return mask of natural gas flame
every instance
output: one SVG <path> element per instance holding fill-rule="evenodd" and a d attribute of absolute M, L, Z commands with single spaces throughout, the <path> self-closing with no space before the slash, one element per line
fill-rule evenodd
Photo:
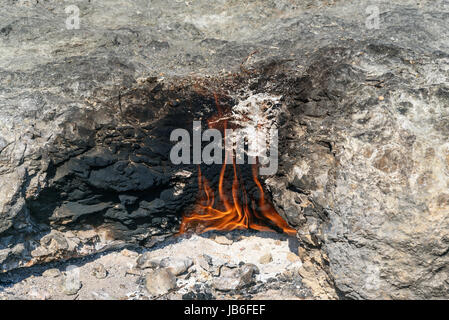
<path fill-rule="evenodd" d="M 188 230 L 193 230 L 200 233 L 212 230 L 228 231 L 238 229 L 252 229 L 262 231 L 274 231 L 271 227 L 275 227 L 290 235 L 296 234 L 296 230 L 289 226 L 276 211 L 272 205 L 266 200 L 263 188 L 258 178 L 258 168 L 257 164 L 252 164 L 252 178 L 257 187 L 259 194 L 259 200 L 250 199 L 247 194 L 243 179 L 240 177 L 239 170 L 235 160 L 235 155 L 226 153 L 224 162 L 221 168 L 218 185 L 218 198 L 216 198 L 215 193 L 209 182 L 202 174 L 200 167 L 198 167 L 198 174 L 199 196 L 193 212 L 184 215 L 180 228 L 179 234 L 183 234 Z M 223 111 L 220 107 L 218 101 L 216 94 L 215 99 L 219 116 L 208 121 L 209 127 L 219 128 L 223 130 L 227 128 L 227 118 L 223 116 Z M 229 183 L 231 181 L 225 181 L 225 174 L 228 169 L 227 159 L 230 155 L 232 158 L 232 183 L 231 188 L 224 188 L 225 183 Z"/>
<path fill-rule="evenodd" d="M 192 228 L 199 232 L 204 232 L 212 230 L 217 230 L 228 231 L 236 229 L 253 229 L 261 231 L 274 231 L 269 226 L 275 226 L 284 232 L 290 235 L 296 234 L 296 230 L 289 226 L 276 211 L 270 203 L 266 201 L 262 186 L 257 176 L 257 166 L 253 165 L 252 173 L 254 182 L 255 182 L 260 193 L 260 197 L 258 202 L 249 199 L 245 189 L 239 177 L 237 167 L 234 160 L 232 165 L 233 175 L 232 187 L 230 195 L 226 194 L 223 187 L 225 174 L 228 165 L 223 164 L 220 174 L 218 189 L 218 199 L 216 199 L 214 191 L 211 187 L 209 181 L 201 174 L 201 170 L 199 167 L 198 178 L 198 182 L 201 196 L 196 205 L 196 209 L 190 214 L 184 215 L 179 232 L 181 234 Z M 220 204 L 224 209 L 218 209 Z M 239 194 L 243 195 L 240 200 Z"/>

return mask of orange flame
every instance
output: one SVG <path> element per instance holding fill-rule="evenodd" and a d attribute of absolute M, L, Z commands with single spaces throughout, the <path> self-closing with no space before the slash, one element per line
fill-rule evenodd
<path fill-rule="evenodd" d="M 224 163 L 219 174 L 218 193 L 219 197 L 216 202 L 215 194 L 208 181 L 202 174 L 200 167 L 198 167 L 198 172 L 199 198 L 193 211 L 188 214 L 184 214 L 180 228 L 179 234 L 182 234 L 192 229 L 200 233 L 212 230 L 228 231 L 238 229 L 252 229 L 262 231 L 274 231 L 269 226 L 275 226 L 287 234 L 292 235 L 296 235 L 296 230 L 289 226 L 276 211 L 272 205 L 266 200 L 263 188 L 258 178 L 258 169 L 257 165 L 252 165 L 252 176 L 260 194 L 258 204 L 253 200 L 249 204 L 249 199 L 244 186 L 242 186 L 241 179 L 235 161 L 235 157 L 232 153 L 233 161 L 232 160 L 233 178 L 230 196 L 224 189 L 227 158 L 229 156 L 226 152 Z M 220 127 L 225 130 L 227 126 L 226 120 L 216 122 L 209 120 L 209 127 Z M 217 96 L 215 95 L 216 103 L 219 111 L 219 115 L 222 116 L 222 110 L 219 108 Z"/>

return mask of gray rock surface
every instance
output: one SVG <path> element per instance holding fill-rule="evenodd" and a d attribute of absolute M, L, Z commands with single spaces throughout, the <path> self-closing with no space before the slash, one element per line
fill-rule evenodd
<path fill-rule="evenodd" d="M 171 272 L 176 276 L 180 275 L 186 272 L 189 268 L 189 267 L 193 265 L 193 261 L 192 259 L 188 257 L 184 258 L 174 257 L 169 257 L 162 259 L 160 262 L 160 267 L 168 269 Z"/>
<path fill-rule="evenodd" d="M 82 285 L 82 284 L 78 277 L 68 274 L 63 280 L 62 289 L 65 295 L 71 296 L 77 294 L 80 289 L 81 289 Z"/>
<path fill-rule="evenodd" d="M 0 300 L 36 299 L 63 300 L 126 300 L 173 299 L 202 300 L 219 299 L 248 300 L 273 299 L 310 299 L 315 298 L 286 257 L 286 253 L 292 250 L 291 237 L 270 232 L 257 233 L 246 230 L 236 230 L 229 233 L 236 236 L 233 245 L 217 244 L 214 240 L 214 232 L 198 235 L 182 236 L 175 238 L 170 238 L 147 251 L 155 257 L 184 257 L 186 252 L 193 254 L 192 259 L 196 261 L 206 253 L 216 266 L 219 261 L 225 262 L 219 267 L 235 269 L 246 264 L 252 270 L 256 265 L 259 272 L 252 276 L 249 283 L 241 288 L 229 291 L 220 291 L 213 288 L 212 283 L 220 275 L 215 273 L 215 267 L 207 270 L 198 265 L 192 266 L 184 273 L 176 277 L 176 287 L 169 289 L 167 293 L 160 295 L 151 294 L 146 288 L 145 275 L 152 272 L 150 268 L 130 270 L 130 267 L 135 265 L 139 253 L 133 250 L 111 251 L 64 261 L 56 261 L 46 264 L 38 264 L 25 268 L 18 268 L 0 276 Z M 61 288 L 62 277 L 50 277 L 46 276 L 48 270 L 64 270 L 64 277 L 78 274 L 82 285 L 75 295 L 66 295 Z M 273 251 L 273 261 L 267 264 L 258 263 L 260 252 Z M 104 266 L 109 275 L 104 279 L 98 279 L 95 272 L 99 265 Z M 259 247 L 253 250 L 241 250 L 241 248 L 254 248 Z"/>
<path fill-rule="evenodd" d="M 136 266 L 141 269 L 151 268 L 154 269 L 159 267 L 161 262 L 160 259 L 156 259 L 152 257 L 151 252 L 146 252 L 141 255 L 138 258 L 136 262 Z"/>
<path fill-rule="evenodd" d="M 249 285 L 254 281 L 254 276 L 259 272 L 257 267 L 252 264 L 245 264 L 240 267 L 236 268 L 232 268 L 222 267 L 219 277 L 214 279 L 212 285 L 216 290 L 223 291 L 228 291 L 237 290 Z"/>
<path fill-rule="evenodd" d="M 165 268 L 160 268 L 162 269 L 150 270 L 145 278 L 145 282 L 146 288 L 151 295 L 156 296 L 164 295 L 176 287 L 176 278 L 174 274 L 170 270 Z"/>
<path fill-rule="evenodd" d="M 279 173 L 266 181 L 278 211 L 295 227 L 304 250 L 300 254 L 308 268 L 301 273 L 320 280 L 314 289 L 325 288 L 323 296 L 360 299 L 377 298 L 448 298 L 449 286 L 448 259 L 449 237 L 449 132 L 448 35 L 449 5 L 447 1 L 260 1 L 178 2 L 130 0 L 119 6 L 115 1 L 75 1 L 80 13 L 80 29 L 66 29 L 66 4 L 59 1 L 6 1 L 0 5 L 0 263 L 2 272 L 40 262 L 77 256 L 121 246 L 124 241 L 150 246 L 159 238 L 176 231 L 180 210 L 191 199 L 179 196 L 179 189 L 186 195 L 197 187 L 184 175 L 167 161 L 167 131 L 198 116 L 205 116 L 214 103 L 212 91 L 225 92 L 223 99 L 229 102 L 240 89 L 283 95 L 283 112 L 279 119 L 281 139 Z M 379 28 L 370 29 L 366 22 L 370 5 L 379 8 Z M 206 106 L 192 112 L 192 104 Z"/>

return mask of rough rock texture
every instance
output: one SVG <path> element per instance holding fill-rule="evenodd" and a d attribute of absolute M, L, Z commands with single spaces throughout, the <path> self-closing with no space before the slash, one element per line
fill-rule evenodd
<path fill-rule="evenodd" d="M 249 230 L 235 230 L 225 234 L 234 238 L 233 244 L 219 244 L 214 239 L 218 232 L 209 232 L 199 235 L 193 234 L 169 238 L 148 249 L 137 247 L 91 255 L 65 261 L 55 261 L 48 264 L 37 264 L 28 268 L 19 268 L 2 275 L 0 279 L 0 300 L 32 299 L 61 300 L 84 300 L 88 299 L 103 300 L 141 300 L 156 299 L 161 300 L 236 299 L 240 300 L 281 299 L 313 299 L 317 298 L 299 276 L 298 270 L 302 265 L 300 261 L 291 262 L 287 257 L 298 249 L 298 241 L 294 237 L 272 232 L 257 232 Z M 185 261 L 184 265 L 193 263 L 186 272 L 176 275 L 171 272 L 172 267 L 166 268 L 160 265 L 160 261 L 173 261 L 173 257 Z M 267 251 L 272 253 L 272 261 L 262 264 L 258 261 Z M 70 285 L 77 294 L 69 295 L 62 285 L 66 285 L 67 279 L 71 279 Z M 107 270 L 106 277 L 97 278 L 99 266 Z M 148 267 L 142 268 L 145 261 L 159 261 Z M 221 290 L 216 289 L 217 284 Z"/>
<path fill-rule="evenodd" d="M 153 270 L 147 274 L 146 279 L 146 287 L 149 293 L 155 296 L 162 295 L 168 293 L 172 289 L 176 287 L 176 280 L 175 276 L 171 272 L 171 271 L 165 268 Z"/>
<path fill-rule="evenodd" d="M 298 84 L 304 88 L 292 94 L 286 112 L 287 123 L 281 136 L 287 137 L 282 148 L 283 166 L 278 178 L 271 179 L 273 197 L 286 214 L 292 224 L 299 226 L 298 235 L 307 250 L 321 249 L 321 254 L 313 260 L 324 268 L 331 277 L 340 296 L 351 298 L 446 298 L 449 284 L 448 261 L 449 166 L 448 159 L 449 145 L 448 54 L 434 48 L 415 46 L 371 40 L 340 47 L 330 47 L 319 49 Z M 441 42 L 441 48 L 446 49 L 447 42 Z M 426 53 L 417 52 L 426 49 Z"/>
<path fill-rule="evenodd" d="M 449 275 L 447 267 L 449 247 L 449 134 L 448 33 L 449 5 L 446 1 L 402 1 L 398 3 L 375 1 L 225 1 L 212 4 L 208 1 L 178 2 L 129 0 L 118 6 L 115 1 L 75 1 L 80 11 L 80 30 L 66 30 L 65 4 L 56 1 L 8 1 L 0 6 L 0 264 L 3 271 L 30 264 L 92 253 L 129 242 L 150 246 L 159 238 L 175 232 L 186 198 L 178 199 L 179 191 L 194 188 L 191 168 L 173 166 L 167 160 L 169 131 L 213 111 L 215 91 L 220 92 L 220 102 L 232 105 L 235 98 L 249 92 L 282 95 L 283 111 L 279 118 L 280 168 L 278 174 L 265 180 L 280 212 L 298 232 L 303 248 L 299 253 L 305 268 L 301 273 L 322 296 L 348 298 L 447 298 Z M 367 6 L 376 5 L 380 10 L 379 29 L 367 29 Z"/>

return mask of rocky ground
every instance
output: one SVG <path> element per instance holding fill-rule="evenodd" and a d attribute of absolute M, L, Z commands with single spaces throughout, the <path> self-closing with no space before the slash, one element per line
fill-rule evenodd
<path fill-rule="evenodd" d="M 68 297 L 58 283 L 74 273 L 49 278 L 40 276 L 49 267 L 64 269 L 77 258 L 81 267 L 91 268 L 80 273 L 81 283 L 68 283 L 70 293 L 77 291 L 81 298 L 93 297 L 88 285 L 116 277 L 135 280 L 116 283 L 120 294 L 106 293 L 119 298 L 135 290 L 146 296 L 145 275 L 123 275 L 138 259 L 121 255 L 120 250 L 133 244 L 139 250 L 151 250 L 151 259 L 177 258 L 167 253 L 173 247 L 204 241 L 211 252 L 183 252 L 179 258 L 191 258 L 194 265 L 175 279 L 177 286 L 187 285 L 210 263 L 194 263 L 200 254 L 209 254 L 214 268 L 213 240 L 199 236 L 166 246 L 163 253 L 154 245 L 177 232 L 184 207 L 197 195 L 196 168 L 175 166 L 166 158 L 172 144 L 167 137 L 173 128 L 191 127 L 192 119 L 207 119 L 215 109 L 217 95 L 219 105 L 235 106 L 252 96 L 267 95 L 281 97 L 276 122 L 279 132 L 279 171 L 261 180 L 278 213 L 296 230 L 299 247 L 291 252 L 300 254 L 302 265 L 298 273 L 306 291 L 298 297 L 366 299 L 448 299 L 449 285 L 449 6 L 448 0 L 358 1 L 259 0 L 247 1 L 196 1 L 135 0 L 73 1 L 79 10 L 80 29 L 67 28 L 67 3 L 54 0 L 8 0 L 0 3 L 0 263 L 3 296 L 25 297 L 27 282 L 53 283 L 56 292 L 40 284 L 34 288 L 37 296 Z M 255 279 L 254 291 L 270 265 L 257 264 L 259 253 L 249 245 L 244 249 L 258 257 L 244 256 L 221 268 L 226 279 Z M 141 271 L 165 282 L 150 289 L 158 292 L 175 286 L 172 271 Z M 212 285 L 231 286 L 219 275 L 210 275 L 211 295 L 221 295 Z M 109 278 L 97 280 L 90 271 L 103 263 Z M 238 249 L 243 239 L 222 247 L 225 254 L 231 248 Z M 272 238 L 256 237 L 254 241 L 271 247 Z M 163 260 L 163 268 L 188 262 Z M 124 262 L 116 267 L 106 261 L 115 256 Z M 242 296 L 262 294 L 238 290 Z M 294 279 L 278 285 L 296 286 Z M 262 250 L 271 253 L 276 264 L 276 250 Z"/>
<path fill-rule="evenodd" d="M 15 271 L 5 275 L 0 275 L 0 299 L 107 299 L 133 300 L 140 299 L 305 299 L 318 298 L 301 279 L 301 274 L 304 270 L 298 251 L 298 242 L 296 238 L 268 232 L 259 233 L 234 231 L 226 234 L 210 232 L 202 235 L 171 237 L 159 242 L 153 249 L 144 251 L 137 249 L 128 248 L 91 257 L 71 260 L 63 263 L 53 263 Z"/>

